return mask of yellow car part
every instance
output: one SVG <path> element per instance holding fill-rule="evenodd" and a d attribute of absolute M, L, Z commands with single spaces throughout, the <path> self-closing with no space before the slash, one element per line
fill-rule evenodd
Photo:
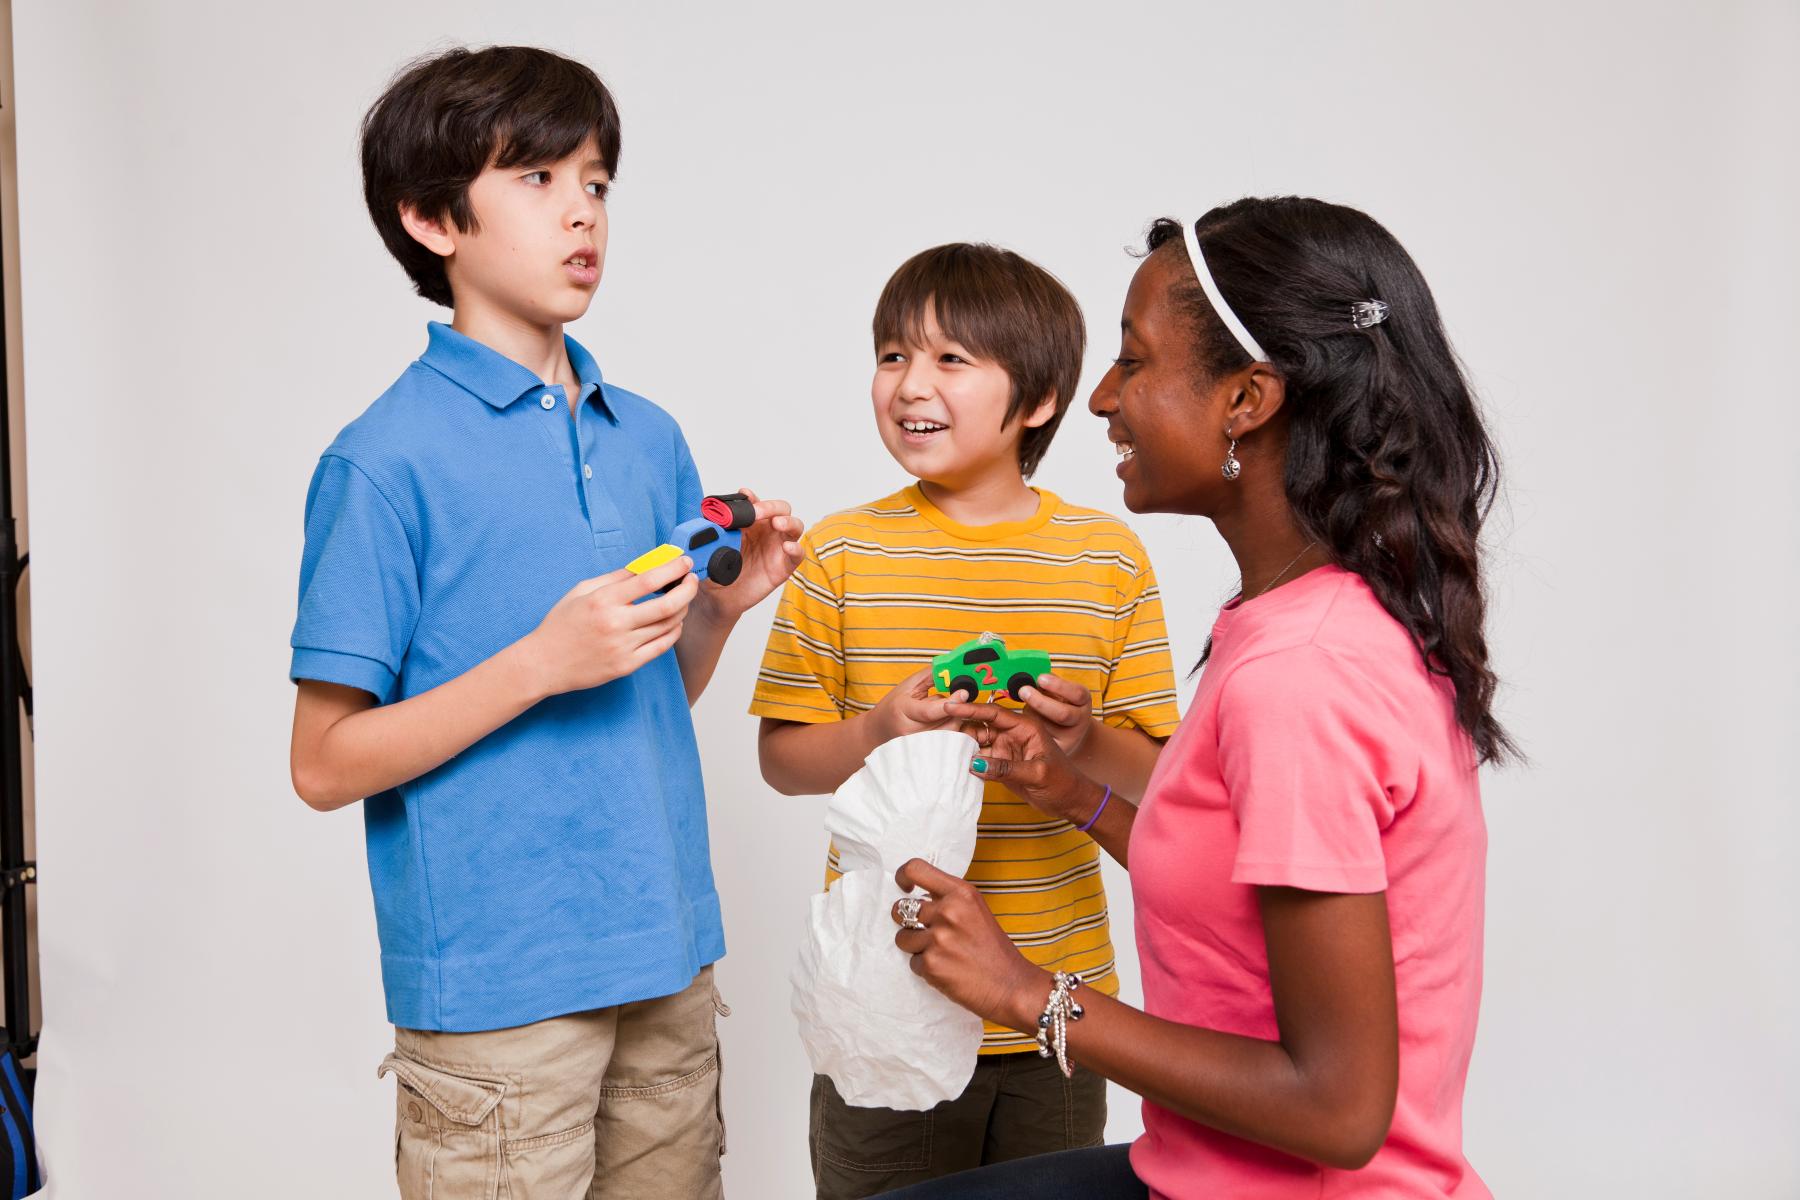
<path fill-rule="evenodd" d="M 642 574 L 667 563 L 681 556 L 682 552 L 675 545 L 665 543 L 641 555 L 627 564 L 626 569 L 635 574 Z"/>

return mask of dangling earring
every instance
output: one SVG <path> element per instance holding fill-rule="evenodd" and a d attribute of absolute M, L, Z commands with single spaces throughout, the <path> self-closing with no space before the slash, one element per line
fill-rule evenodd
<path fill-rule="evenodd" d="M 1241 463 L 1235 456 L 1236 439 L 1231 437 L 1231 430 L 1229 424 L 1225 432 L 1227 436 L 1231 440 L 1225 460 L 1222 466 L 1222 476 L 1229 481 L 1234 481 L 1238 479 L 1241 472 Z"/>

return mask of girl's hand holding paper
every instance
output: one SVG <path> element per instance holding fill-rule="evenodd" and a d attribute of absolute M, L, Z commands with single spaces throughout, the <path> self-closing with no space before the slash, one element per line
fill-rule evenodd
<path fill-rule="evenodd" d="M 1050 987 L 1050 975 L 1026 960 L 1002 930 L 974 885 L 915 857 L 901 866 L 894 877 L 903 893 L 922 887 L 931 897 L 917 908 L 916 927 L 904 927 L 903 899 L 895 902 L 890 915 L 902 926 L 894 942 L 911 957 L 911 969 L 954 1002 L 988 1020 L 1027 1032 L 1035 1032 L 1035 1018 Z"/>

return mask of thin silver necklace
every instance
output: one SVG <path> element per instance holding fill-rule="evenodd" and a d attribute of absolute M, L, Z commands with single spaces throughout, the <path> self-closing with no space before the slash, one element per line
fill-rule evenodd
<path fill-rule="evenodd" d="M 1245 597 L 1245 602 L 1260 597 L 1274 587 L 1317 543 L 1316 539 L 1307 544 L 1263 588 L 1253 595 Z"/>

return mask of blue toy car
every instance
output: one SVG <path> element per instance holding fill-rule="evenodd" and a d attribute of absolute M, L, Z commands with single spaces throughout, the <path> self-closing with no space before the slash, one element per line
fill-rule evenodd
<path fill-rule="evenodd" d="M 727 586 L 738 578 L 742 571 L 741 530 L 753 524 L 755 519 L 753 503 L 740 493 L 706 497 L 701 506 L 701 516 L 678 525 L 668 542 L 634 559 L 626 568 L 635 574 L 641 574 L 684 555 L 692 557 L 694 576 Z M 668 591 L 677 585 L 672 583 L 659 590 Z"/>

